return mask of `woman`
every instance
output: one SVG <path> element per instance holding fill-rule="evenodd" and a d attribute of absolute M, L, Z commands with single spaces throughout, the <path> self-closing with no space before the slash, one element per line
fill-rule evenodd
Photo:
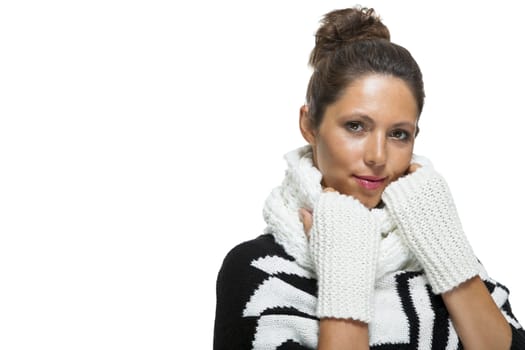
<path fill-rule="evenodd" d="M 283 184 L 272 192 L 265 203 L 264 216 L 268 225 L 264 235 L 235 247 L 225 259 L 218 277 L 214 349 L 493 349 L 525 349 L 525 332 L 511 312 L 507 288 L 489 277 L 475 256 L 465 236 L 446 182 L 426 159 L 412 154 L 424 100 L 423 80 L 419 67 L 407 50 L 389 41 L 389 31 L 371 9 L 352 8 L 327 13 L 316 35 L 316 45 L 309 59 L 314 70 L 307 91 L 306 105 L 300 108 L 300 131 L 309 144 L 285 154 L 288 166 Z"/>

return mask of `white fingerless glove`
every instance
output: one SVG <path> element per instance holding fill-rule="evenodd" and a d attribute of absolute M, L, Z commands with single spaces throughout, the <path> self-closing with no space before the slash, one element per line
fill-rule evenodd
<path fill-rule="evenodd" d="M 369 210 L 355 198 L 335 192 L 323 192 L 313 209 L 313 224 L 310 233 L 309 246 L 317 274 L 318 280 L 318 295 L 317 316 L 359 320 L 367 323 L 371 321 L 372 315 L 372 306 L 376 267 L 378 254 L 380 235 L 376 221 Z"/>
<path fill-rule="evenodd" d="M 447 184 L 443 177 L 432 169 L 423 167 L 418 169 L 413 173 L 401 178 L 387 186 L 382 195 L 387 210 L 400 230 L 411 250 L 422 265 L 434 293 L 440 294 L 450 290 L 467 280 L 479 274 L 480 266 L 463 231 L 457 211 Z"/>

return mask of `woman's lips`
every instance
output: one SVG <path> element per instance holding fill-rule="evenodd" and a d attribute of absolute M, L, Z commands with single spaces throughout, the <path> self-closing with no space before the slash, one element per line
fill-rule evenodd
<path fill-rule="evenodd" d="M 370 190 L 374 190 L 381 187 L 384 183 L 386 179 L 386 177 L 369 176 L 361 176 L 353 175 L 353 176 L 358 184 L 366 189 Z"/>

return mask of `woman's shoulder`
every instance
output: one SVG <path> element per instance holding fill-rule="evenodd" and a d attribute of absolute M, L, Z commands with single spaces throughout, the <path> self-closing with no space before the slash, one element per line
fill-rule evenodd
<path fill-rule="evenodd" d="M 216 307 L 214 341 L 214 349 L 251 349 L 255 334 L 258 334 L 259 341 L 269 344 L 279 344 L 279 336 L 285 336 L 283 343 L 290 341 L 289 337 L 300 338 L 300 332 L 305 330 L 305 323 L 309 333 L 314 334 L 316 327 L 314 312 L 316 289 L 316 281 L 289 256 L 281 245 L 277 243 L 272 234 L 264 234 L 254 239 L 238 244 L 227 253 L 218 275 L 216 289 Z M 305 314 L 305 300 L 310 300 L 311 315 Z M 297 345 L 296 349 L 306 349 Z"/>
<path fill-rule="evenodd" d="M 306 291 L 311 294 L 315 294 L 315 280 L 312 272 L 299 265 L 295 259 L 286 252 L 282 245 L 278 244 L 272 234 L 265 234 L 253 239 L 239 244 L 229 251 L 224 260 L 218 274 L 217 281 L 217 290 L 218 300 L 222 297 L 228 299 L 233 297 L 237 300 L 248 300 L 255 290 L 262 284 L 270 278 L 278 279 Z"/>
<path fill-rule="evenodd" d="M 236 245 L 226 254 L 222 265 L 222 269 L 229 268 L 237 269 L 242 266 L 251 265 L 252 262 L 261 258 L 273 256 L 282 258 L 288 260 L 293 260 L 293 258 L 287 254 L 282 246 L 275 241 L 273 235 L 269 234 L 264 234 L 255 238 Z"/>

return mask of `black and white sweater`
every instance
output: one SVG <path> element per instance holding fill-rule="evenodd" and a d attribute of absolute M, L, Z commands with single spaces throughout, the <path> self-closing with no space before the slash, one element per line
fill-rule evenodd
<path fill-rule="evenodd" d="M 321 175 L 313 165 L 309 145 L 289 152 L 285 157 L 289 165 L 282 186 L 275 188 L 266 201 L 263 214 L 268 225 L 264 234 L 253 240 L 240 244 L 229 252 L 224 261 L 217 280 L 217 302 L 214 337 L 214 350 L 252 349 L 256 350 L 285 349 L 317 349 L 319 321 L 316 310 L 317 305 L 318 283 L 307 240 L 297 211 L 301 207 L 311 209 L 322 191 L 320 183 Z M 379 224 L 381 237 L 378 254 L 372 303 L 373 317 L 368 323 L 370 349 L 461 349 L 462 346 L 440 295 L 434 293 L 418 260 L 406 245 L 398 228 L 386 211 L 373 209 L 373 215 Z M 507 288 L 490 278 L 480 263 L 479 274 L 513 331 L 513 349 L 525 349 L 525 332 L 512 313 L 508 298 L 509 292 Z M 431 166 L 427 159 L 414 159 L 425 166 Z"/>
<path fill-rule="evenodd" d="M 214 336 L 214 350 L 269 349 L 316 349 L 319 321 L 315 314 L 317 281 L 309 272 L 298 265 L 275 240 L 271 234 L 264 234 L 253 240 L 243 243 L 232 249 L 226 257 L 218 275 L 217 286 L 217 303 Z M 462 349 L 461 345 L 440 295 L 433 294 L 422 271 L 398 271 L 385 278 L 386 283 L 394 282 L 396 289 L 395 296 L 386 292 L 381 295 L 381 286 L 377 287 L 375 308 L 376 318 L 369 324 L 371 337 L 370 341 L 371 349 Z M 506 287 L 491 279 L 484 272 L 480 275 L 513 330 L 513 349 L 525 349 L 525 332 L 514 316 L 508 298 L 509 292 Z"/>

